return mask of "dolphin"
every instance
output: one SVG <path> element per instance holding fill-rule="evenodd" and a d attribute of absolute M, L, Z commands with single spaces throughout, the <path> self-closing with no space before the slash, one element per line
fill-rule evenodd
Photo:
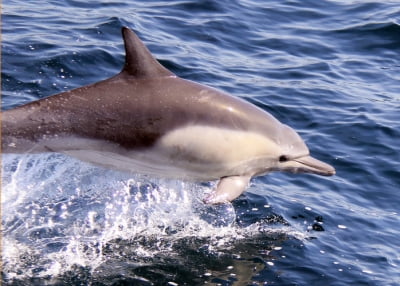
<path fill-rule="evenodd" d="M 246 101 L 210 87 L 180 78 L 160 64 L 132 30 L 122 27 L 125 50 L 125 63 L 121 72 L 111 78 L 42 99 L 2 112 L 2 152 L 7 153 L 23 153 L 56 152 L 63 153 L 91 163 L 119 170 L 186 180 L 203 181 L 219 180 L 211 194 L 205 197 L 204 202 L 211 204 L 218 204 L 232 201 L 244 192 L 251 178 L 273 171 L 304 172 L 328 176 L 336 173 L 333 167 L 310 156 L 309 150 L 298 134 L 290 127 L 282 123 L 265 111 Z"/>

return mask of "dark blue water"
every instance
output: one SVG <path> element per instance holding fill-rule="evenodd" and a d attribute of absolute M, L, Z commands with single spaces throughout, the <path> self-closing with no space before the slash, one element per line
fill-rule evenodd
<path fill-rule="evenodd" d="M 135 30 L 161 62 L 179 76 L 224 90 L 258 105 L 298 131 L 308 144 L 314 156 L 335 166 L 338 175 L 329 178 L 307 175 L 272 174 L 254 179 L 248 192 L 230 205 L 219 207 L 205 207 L 200 200 L 213 184 L 195 184 L 136 176 L 98 168 L 58 154 L 23 155 L 3 155 L 2 188 L 2 240 L 3 258 L 2 281 L 5 285 L 230 285 L 400 285 L 400 152 L 400 3 L 396 1 L 199 1 L 189 0 L 183 1 L 36 1 L 4 0 L 2 6 L 2 108 L 6 109 L 112 76 L 122 68 L 124 52 L 120 31 L 122 25 Z"/>

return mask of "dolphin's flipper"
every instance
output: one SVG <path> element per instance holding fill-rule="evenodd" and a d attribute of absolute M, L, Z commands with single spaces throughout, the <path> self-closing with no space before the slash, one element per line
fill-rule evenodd
<path fill-rule="evenodd" d="M 205 203 L 210 204 L 220 204 L 229 202 L 235 199 L 241 195 L 245 190 L 252 176 L 230 176 L 228 177 L 224 177 L 219 181 L 215 190 L 208 196 L 204 200 Z"/>

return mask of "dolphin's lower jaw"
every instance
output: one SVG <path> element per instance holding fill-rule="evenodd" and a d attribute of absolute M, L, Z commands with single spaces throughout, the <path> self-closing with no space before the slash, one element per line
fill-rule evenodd
<path fill-rule="evenodd" d="M 310 173 L 325 176 L 330 176 L 335 175 L 336 171 L 335 170 L 332 166 L 314 158 L 310 156 L 305 156 L 294 159 L 293 158 L 292 165 L 294 165 L 294 173 Z"/>

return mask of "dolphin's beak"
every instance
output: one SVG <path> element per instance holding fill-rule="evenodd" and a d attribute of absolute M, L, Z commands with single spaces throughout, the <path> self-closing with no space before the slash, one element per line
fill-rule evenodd
<path fill-rule="evenodd" d="M 301 172 L 312 173 L 325 176 L 331 176 L 335 174 L 336 172 L 334 168 L 330 165 L 323 162 L 312 157 L 308 155 L 306 156 L 305 156 L 293 159 L 291 159 L 299 164 L 298 169 Z"/>

